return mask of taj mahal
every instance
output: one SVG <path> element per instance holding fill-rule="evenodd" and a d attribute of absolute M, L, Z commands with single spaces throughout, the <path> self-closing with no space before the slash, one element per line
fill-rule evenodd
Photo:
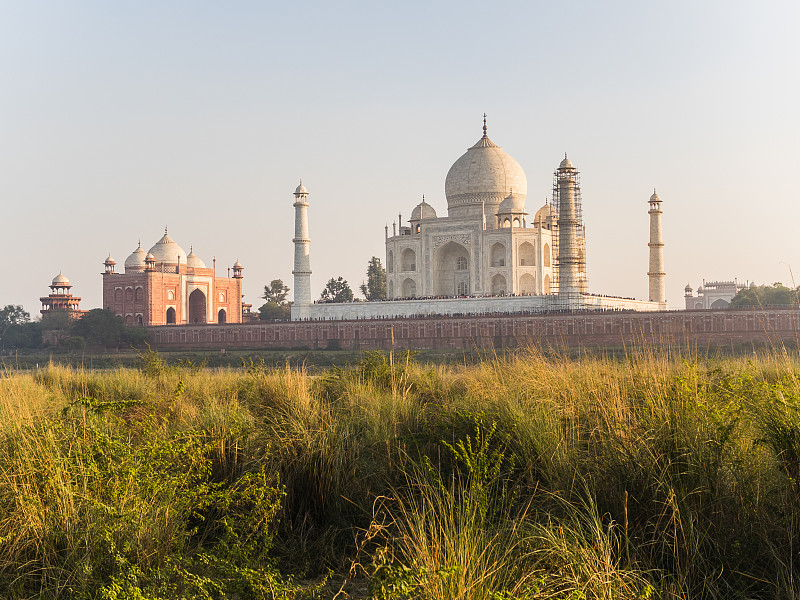
<path fill-rule="evenodd" d="M 302 183 L 295 189 L 294 284 L 293 320 L 343 319 L 590 310 L 622 310 L 651 311 L 666 310 L 661 201 L 655 191 L 649 199 L 650 234 L 649 251 L 649 297 L 646 301 L 589 294 L 586 270 L 586 240 L 581 205 L 580 174 L 566 155 L 554 172 L 552 200 L 539 208 L 531 215 L 526 208 L 527 178 L 519 163 L 488 137 L 485 114 L 482 137 L 451 166 L 444 182 L 448 216 L 440 216 L 425 199 L 413 208 L 406 225 L 400 213 L 390 232 L 387 224 L 384 233 L 388 300 L 379 302 L 317 303 L 312 300 L 310 279 L 309 192 Z"/>

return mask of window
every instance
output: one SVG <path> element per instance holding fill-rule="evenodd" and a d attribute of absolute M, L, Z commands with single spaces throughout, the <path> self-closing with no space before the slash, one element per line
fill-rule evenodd
<path fill-rule="evenodd" d="M 460 282 L 458 285 L 457 291 L 458 295 L 463 296 L 467 295 L 468 291 L 467 284 L 466 282 Z"/>
<path fill-rule="evenodd" d="M 467 258 L 465 257 L 461 256 L 457 258 L 456 265 L 456 269 L 459 270 L 467 270 Z"/>

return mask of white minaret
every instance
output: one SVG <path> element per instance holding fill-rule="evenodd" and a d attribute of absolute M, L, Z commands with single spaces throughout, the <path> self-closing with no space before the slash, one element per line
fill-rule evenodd
<path fill-rule="evenodd" d="M 580 289 L 579 272 L 580 255 L 578 243 L 578 234 L 579 218 L 576 206 L 577 171 L 565 155 L 556 172 L 556 179 L 559 201 L 558 227 L 559 231 L 558 264 L 558 274 L 559 282 L 558 293 L 560 297 L 568 302 L 577 300 Z"/>
<path fill-rule="evenodd" d="M 301 182 L 294 192 L 295 200 L 293 205 L 295 209 L 295 235 L 293 241 L 295 246 L 294 265 L 294 301 L 291 311 L 291 320 L 304 320 L 309 318 L 309 308 L 312 302 L 311 298 L 310 267 L 308 223 L 307 211 L 308 207 L 308 191 Z"/>
<path fill-rule="evenodd" d="M 649 254 L 649 301 L 665 303 L 665 277 L 663 255 L 663 243 L 661 219 L 662 212 L 660 199 L 655 190 L 649 200 L 650 229 Z"/>

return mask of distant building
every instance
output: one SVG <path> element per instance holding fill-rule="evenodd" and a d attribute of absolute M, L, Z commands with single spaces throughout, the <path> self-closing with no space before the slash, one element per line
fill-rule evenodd
<path fill-rule="evenodd" d="M 116 261 L 110 256 L 104 261 L 105 271 L 103 275 L 103 307 L 122 317 L 127 325 L 211 324 L 216 323 L 241 323 L 243 313 L 242 290 L 242 265 L 237 261 L 232 267 L 233 277 L 216 277 L 215 268 L 209 268 L 191 249 L 188 255 L 165 231 L 163 236 L 146 254 L 140 245 L 124 262 L 124 273 L 115 272 Z"/>
<path fill-rule="evenodd" d="M 747 287 L 747 285 L 738 283 L 736 279 L 732 281 L 714 281 L 704 282 L 697 290 L 697 295 L 693 295 L 693 289 L 689 283 L 685 288 L 685 306 L 686 310 L 706 309 L 717 309 L 729 307 L 730 302 L 737 293 Z"/>
<path fill-rule="evenodd" d="M 50 286 L 51 292 L 48 296 L 40 298 L 43 330 L 42 339 L 45 344 L 57 344 L 66 334 L 67 326 L 71 321 L 79 319 L 86 311 L 80 310 L 79 305 L 82 298 L 72 295 L 71 290 L 72 286 L 68 278 L 61 272 L 53 278 Z"/>
<path fill-rule="evenodd" d="M 583 221 L 580 174 L 566 155 L 554 171 L 552 202 L 527 212 L 527 176 L 519 163 L 488 137 L 485 117 L 482 137 L 453 163 L 444 181 L 447 215 L 441 217 L 425 199 L 414 207 L 406 223 L 400 214 L 390 229 L 387 223 L 384 230 L 387 302 L 315 303 L 311 293 L 310 241 L 308 224 L 309 192 L 301 182 L 295 191 L 295 244 L 293 320 L 377 318 L 396 316 L 414 316 L 590 310 L 632 310 L 653 311 L 666 309 L 661 199 L 655 192 L 649 199 L 650 234 L 649 253 L 649 299 L 644 301 L 588 293 L 585 225 Z"/>

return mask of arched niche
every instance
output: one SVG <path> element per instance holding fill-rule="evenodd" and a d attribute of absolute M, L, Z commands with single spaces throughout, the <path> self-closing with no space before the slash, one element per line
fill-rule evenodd
<path fill-rule="evenodd" d="M 394 270 L 394 258 L 393 251 L 390 250 L 387 255 L 387 273 L 392 273 Z"/>
<path fill-rule="evenodd" d="M 506 264 L 506 249 L 505 245 L 499 242 L 495 242 L 491 247 L 490 252 L 490 265 L 493 267 L 504 267 Z"/>
<path fill-rule="evenodd" d="M 416 283 L 412 278 L 407 278 L 403 281 L 402 288 L 402 296 L 405 298 L 412 298 L 416 297 L 417 293 L 417 288 Z"/>
<path fill-rule="evenodd" d="M 519 246 L 518 253 L 518 258 L 519 266 L 536 266 L 536 255 L 534 246 L 529 242 L 524 242 Z"/>
<path fill-rule="evenodd" d="M 546 294 L 550 294 L 551 292 L 551 280 L 549 275 L 545 275 L 543 283 L 543 293 Z"/>
<path fill-rule="evenodd" d="M 169 307 L 166 312 L 166 323 L 169 324 L 175 324 L 176 322 L 176 313 L 175 308 L 171 307 Z"/>
<path fill-rule="evenodd" d="M 543 250 L 543 267 L 551 267 L 551 259 L 550 246 L 545 243 Z"/>
<path fill-rule="evenodd" d="M 390 281 L 388 283 L 388 298 L 390 299 L 394 298 L 394 282 Z"/>
<path fill-rule="evenodd" d="M 416 254 L 414 250 L 410 248 L 405 248 L 401 253 L 401 270 L 405 272 L 412 272 L 417 270 L 416 263 Z"/>
<path fill-rule="evenodd" d="M 491 293 L 495 295 L 501 295 L 507 293 L 507 284 L 506 279 L 504 275 L 498 273 L 492 277 L 491 284 Z"/>
<path fill-rule="evenodd" d="M 453 240 L 442 245 L 435 251 L 434 260 L 434 294 L 443 296 L 466 295 L 470 294 L 470 281 L 469 277 L 470 253 L 464 246 Z"/>
<path fill-rule="evenodd" d="M 536 283 L 534 275 L 529 273 L 526 273 L 520 276 L 519 283 L 519 292 L 523 294 L 536 294 Z"/>
<path fill-rule="evenodd" d="M 217 321 L 219 324 L 223 324 L 227 322 L 227 317 L 225 309 L 220 309 L 218 312 L 217 317 Z"/>

